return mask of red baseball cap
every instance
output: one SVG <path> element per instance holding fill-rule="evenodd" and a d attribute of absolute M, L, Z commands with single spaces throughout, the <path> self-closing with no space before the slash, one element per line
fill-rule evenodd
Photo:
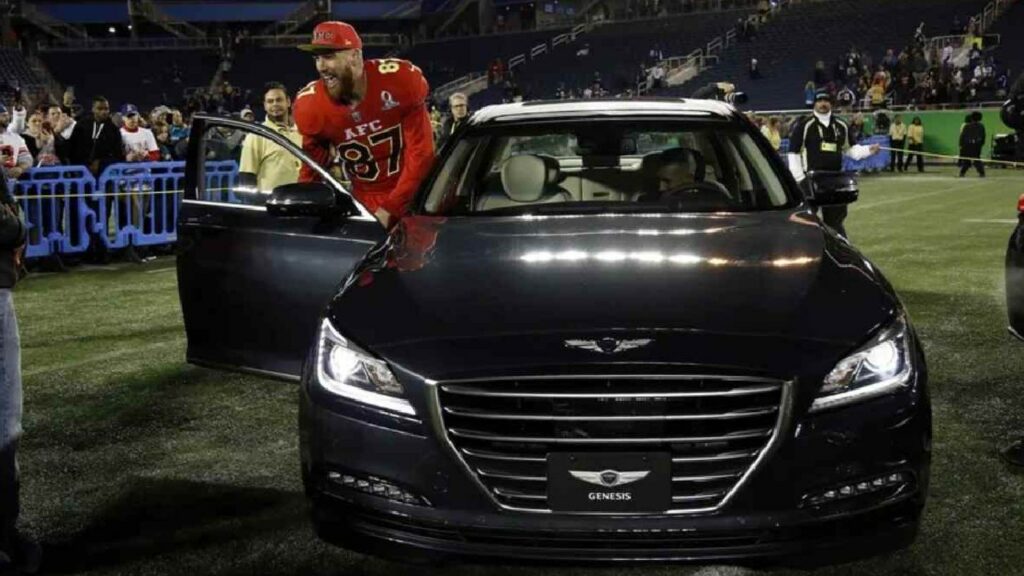
<path fill-rule="evenodd" d="M 300 45 L 298 49 L 310 52 L 329 52 L 352 49 L 362 49 L 362 42 L 354 27 L 344 22 L 338 21 L 326 21 L 317 25 L 312 34 L 312 43 Z"/>

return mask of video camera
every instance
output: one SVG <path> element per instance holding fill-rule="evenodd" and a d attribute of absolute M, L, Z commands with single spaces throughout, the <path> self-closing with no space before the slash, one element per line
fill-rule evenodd
<path fill-rule="evenodd" d="M 1002 106 L 1000 115 L 1003 122 L 1008 127 L 1019 131 L 1024 130 L 1024 92 L 1023 92 L 1006 101 Z"/>
<path fill-rule="evenodd" d="M 724 96 L 724 101 L 734 105 L 738 105 L 745 104 L 749 99 L 747 94 L 743 92 L 734 91 Z"/>
<path fill-rule="evenodd" d="M 706 99 L 722 101 L 736 106 L 744 104 L 748 101 L 748 97 L 746 93 L 736 90 L 735 85 L 730 82 L 719 82 L 711 83 L 698 89 L 691 97 L 695 99 Z"/>

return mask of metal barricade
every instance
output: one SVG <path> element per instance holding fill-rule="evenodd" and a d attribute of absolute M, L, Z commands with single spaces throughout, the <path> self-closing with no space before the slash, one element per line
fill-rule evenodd
<path fill-rule="evenodd" d="M 172 162 L 119 163 L 108 166 L 97 179 L 94 204 L 98 219 L 95 231 L 110 250 L 130 246 L 148 246 L 176 242 L 176 220 L 178 201 L 184 177 L 185 162 Z"/>
<path fill-rule="evenodd" d="M 149 207 L 147 201 L 153 188 L 149 180 L 149 173 L 157 163 L 119 163 L 108 166 L 97 179 L 96 190 L 93 196 L 93 208 L 98 218 L 92 230 L 108 249 L 120 249 L 137 244 L 138 234 L 143 229 L 143 222 Z"/>
<path fill-rule="evenodd" d="M 877 144 L 884 148 L 876 153 L 862 160 L 855 160 L 847 156 L 843 156 L 843 170 L 850 172 L 876 172 L 888 169 L 891 159 L 891 153 L 888 149 L 891 145 L 890 136 L 878 135 L 860 139 L 858 144 L 867 145 Z"/>
<path fill-rule="evenodd" d="M 85 253 L 90 247 L 90 243 L 99 239 L 107 249 L 118 249 L 130 246 L 148 246 L 173 243 L 177 238 L 177 224 L 185 174 L 185 161 L 170 162 L 124 163 L 109 165 L 97 179 L 83 166 L 56 166 L 29 169 L 20 179 L 10 181 L 10 187 L 24 214 L 28 230 L 27 259 L 59 254 Z M 235 204 L 242 203 L 235 191 L 238 180 L 238 163 L 234 160 L 206 162 L 204 196 L 201 200 Z"/>
<path fill-rule="evenodd" d="M 54 166 L 29 169 L 19 180 L 13 183 L 14 194 L 22 208 L 28 230 L 26 258 L 36 258 L 58 253 L 68 254 L 85 252 L 89 244 L 89 236 L 86 223 L 91 213 L 85 202 L 94 192 L 95 180 L 84 166 Z"/>

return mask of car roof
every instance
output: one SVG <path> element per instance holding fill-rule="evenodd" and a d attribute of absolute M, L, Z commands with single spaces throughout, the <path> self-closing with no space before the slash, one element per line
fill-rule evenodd
<path fill-rule="evenodd" d="M 469 121 L 473 125 L 477 126 L 498 123 L 543 120 L 574 119 L 582 117 L 607 116 L 678 116 L 728 119 L 738 114 L 737 110 L 729 104 L 713 100 L 685 99 L 593 99 L 589 100 L 537 101 L 487 106 L 473 114 Z"/>

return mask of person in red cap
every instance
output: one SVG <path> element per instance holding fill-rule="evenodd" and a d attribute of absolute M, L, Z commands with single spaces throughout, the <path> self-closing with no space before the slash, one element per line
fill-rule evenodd
<path fill-rule="evenodd" d="M 313 54 L 320 78 L 299 91 L 295 99 L 294 114 L 297 127 L 303 138 L 303 150 L 322 166 L 330 166 L 335 149 L 352 186 L 355 197 L 387 227 L 394 225 L 408 210 L 415 192 L 430 170 L 434 157 L 434 143 L 426 100 L 430 88 L 420 69 L 408 61 L 399 59 L 362 60 L 362 41 L 353 27 L 341 21 L 328 21 L 315 26 L 312 42 L 299 48 Z M 315 180 L 317 176 L 311 168 L 303 165 L 299 180 L 305 182 Z"/>

